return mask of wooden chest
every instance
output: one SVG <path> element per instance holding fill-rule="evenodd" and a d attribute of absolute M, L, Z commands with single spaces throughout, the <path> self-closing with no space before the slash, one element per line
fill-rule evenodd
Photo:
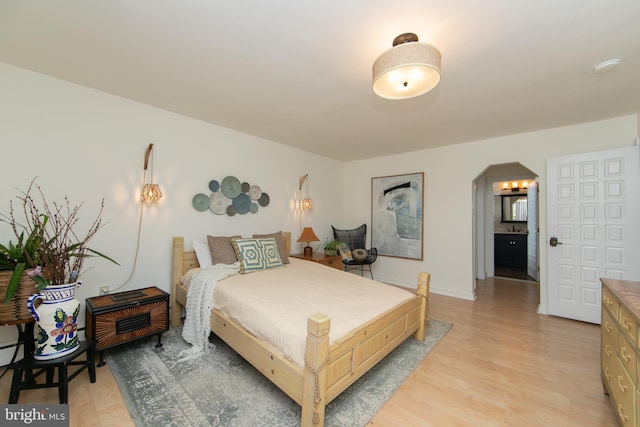
<path fill-rule="evenodd" d="M 104 365 L 103 354 L 106 349 L 152 335 L 158 335 L 157 346 L 161 346 L 161 334 L 169 329 L 169 294 L 155 287 L 147 288 L 89 298 L 86 301 L 86 329 L 85 334 L 88 340 L 96 341 L 96 351 L 100 351 L 100 362 L 98 366 Z"/>

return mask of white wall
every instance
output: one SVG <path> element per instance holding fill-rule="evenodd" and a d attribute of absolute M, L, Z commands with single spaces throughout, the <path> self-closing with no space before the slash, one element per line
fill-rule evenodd
<path fill-rule="evenodd" d="M 139 195 L 143 173 L 144 153 L 149 143 L 154 143 L 154 177 L 165 195 L 159 203 L 145 208 L 140 251 L 135 277 L 125 290 L 154 285 L 168 292 L 170 288 L 170 255 L 172 235 L 184 235 L 189 246 L 194 239 L 204 239 L 207 234 L 227 235 L 236 233 L 248 236 L 252 233 L 291 230 L 295 243 L 300 231 L 300 218 L 295 208 L 299 196 L 298 177 L 309 173 L 309 194 L 315 203 L 313 209 L 305 215 L 302 225 L 311 225 L 321 239 L 331 236 L 331 223 L 341 223 L 342 210 L 335 207 L 335 200 L 341 200 L 343 163 L 277 143 L 226 129 L 169 112 L 0 63 L 0 144 L 1 148 L 0 213 L 9 213 L 9 201 L 19 194 L 16 188 L 25 190 L 35 175 L 50 201 L 60 201 L 67 194 L 74 203 L 84 202 L 80 217 L 87 221 L 95 217 L 101 198 L 105 199 L 104 220 L 110 223 L 91 241 L 90 246 L 114 258 L 120 263 L 119 267 L 102 260 L 87 262 L 82 286 L 77 295 L 80 300 L 97 295 L 99 286 L 105 284 L 114 288 L 126 281 L 132 269 L 140 210 Z M 231 217 L 196 211 L 192 206 L 192 198 L 197 192 L 207 193 L 210 179 L 222 180 L 228 174 L 258 186 L 270 195 L 271 204 L 256 213 Z M 15 327 L 0 327 L 0 346 L 15 342 Z M 15 241 L 8 225 L 0 222 L 0 242 Z M 301 244 L 293 243 L 294 252 L 301 252 Z M 84 326 L 84 305 L 80 323 Z"/>
<path fill-rule="evenodd" d="M 438 293 L 474 300 L 473 245 L 473 221 L 472 182 L 488 165 L 515 162 L 519 162 L 539 176 L 540 194 L 540 241 L 546 241 L 546 160 L 550 157 L 629 146 L 638 133 L 638 122 L 636 114 L 602 121 L 503 137 L 385 157 L 347 163 L 344 180 L 351 183 L 349 192 L 344 198 L 345 221 L 354 223 L 370 217 L 370 205 L 371 177 L 420 172 L 425 172 L 424 205 L 424 260 L 418 261 L 380 256 L 373 269 L 376 279 L 409 287 L 415 287 L 418 271 L 431 272 L 431 291 Z M 542 304 L 546 308 L 546 246 L 541 244 L 540 256 Z"/>

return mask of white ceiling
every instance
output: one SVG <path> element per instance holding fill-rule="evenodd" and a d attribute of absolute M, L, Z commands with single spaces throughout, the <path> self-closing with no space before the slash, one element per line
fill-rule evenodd
<path fill-rule="evenodd" d="M 436 0 L 330 0 L 313 2 L 296 0 L 183 0 L 1 0 L 0 5 L 0 61 L 257 136 L 343 160 L 362 159 L 607 118 L 640 112 L 640 0 Z M 433 92 L 411 100 L 393 101 L 376 98 L 371 89 L 371 65 L 398 34 L 414 31 L 422 41 L 436 46 L 442 53 L 442 82 Z M 592 72 L 594 65 L 612 58 L 621 58 L 620 68 L 599 76 Z"/>

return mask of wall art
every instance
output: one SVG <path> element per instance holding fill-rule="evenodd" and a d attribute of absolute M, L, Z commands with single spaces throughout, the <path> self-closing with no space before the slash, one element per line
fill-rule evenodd
<path fill-rule="evenodd" d="M 423 260 L 423 193 L 424 173 L 414 173 L 412 174 L 378 177 L 372 178 L 371 206 L 372 226 L 372 247 L 377 247 L 378 255 Z"/>
<path fill-rule="evenodd" d="M 215 214 L 233 216 L 237 214 L 243 215 L 249 213 L 257 213 L 261 207 L 265 207 L 269 205 L 270 201 L 269 195 L 256 185 L 252 185 L 246 182 L 242 182 L 237 178 L 233 176 L 227 176 L 220 182 L 212 179 L 209 183 L 210 194 L 200 193 L 196 194 L 192 200 L 193 207 L 198 211 L 204 211 L 209 210 Z"/>

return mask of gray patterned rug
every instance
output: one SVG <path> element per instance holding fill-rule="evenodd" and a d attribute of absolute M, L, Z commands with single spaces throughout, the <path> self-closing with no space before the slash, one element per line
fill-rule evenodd
<path fill-rule="evenodd" d="M 217 337 L 211 338 L 216 348 L 208 353 L 189 361 L 177 363 L 179 352 L 189 346 L 182 340 L 180 328 L 174 328 L 163 334 L 163 347 L 156 349 L 157 338 L 152 337 L 106 351 L 106 360 L 116 379 L 133 420 L 138 427 L 235 426 L 298 426 L 301 408 Z M 432 319 L 426 340 L 422 342 L 408 339 L 326 407 L 325 426 L 365 426 L 453 325 Z"/>

